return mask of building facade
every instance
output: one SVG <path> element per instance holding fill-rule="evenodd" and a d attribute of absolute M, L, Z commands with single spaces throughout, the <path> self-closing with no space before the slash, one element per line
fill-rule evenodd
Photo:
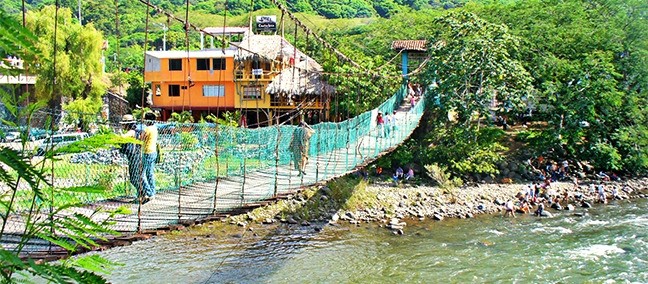
<path fill-rule="evenodd" d="M 226 48 L 191 51 L 150 51 L 146 53 L 145 81 L 151 84 L 152 95 L 152 107 L 161 111 L 161 119 L 167 120 L 173 112 L 190 111 L 195 120 L 210 114 L 219 115 L 226 111 L 241 111 L 249 126 L 265 126 L 288 121 L 298 120 L 301 116 L 316 117 L 320 120 L 327 120 L 329 101 L 334 92 L 334 88 L 324 82 L 320 76 L 322 68 L 312 59 L 297 49 L 282 37 L 277 35 L 257 35 L 245 30 L 241 42 Z"/>

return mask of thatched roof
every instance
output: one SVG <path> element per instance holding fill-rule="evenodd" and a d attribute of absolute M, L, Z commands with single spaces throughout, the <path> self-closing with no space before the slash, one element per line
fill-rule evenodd
<path fill-rule="evenodd" d="M 280 72 L 280 74 L 274 77 L 272 81 L 266 88 L 266 93 L 272 94 L 295 95 L 307 95 L 314 94 L 318 95 L 323 94 L 331 94 L 335 92 L 335 88 L 324 81 L 321 74 L 322 68 L 319 64 L 310 58 L 306 57 L 295 65 L 295 67 L 288 67 Z"/>
<path fill-rule="evenodd" d="M 392 49 L 395 50 L 419 51 L 426 51 L 427 49 L 426 44 L 427 46 L 427 40 L 397 40 L 392 42 Z"/>
<path fill-rule="evenodd" d="M 262 58 L 266 58 L 270 60 L 274 60 L 281 56 L 286 61 L 293 57 L 295 58 L 306 57 L 306 55 L 297 49 L 290 43 L 280 35 L 260 35 L 249 33 L 245 33 L 242 42 L 238 44 L 240 48 L 236 58 L 240 60 L 246 60 L 252 57 L 256 54 Z M 296 52 L 296 56 L 294 56 L 295 50 Z"/>

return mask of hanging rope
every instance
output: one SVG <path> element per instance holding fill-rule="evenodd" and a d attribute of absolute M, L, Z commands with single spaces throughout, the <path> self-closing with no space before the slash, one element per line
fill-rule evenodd
<path fill-rule="evenodd" d="M 137 216 L 138 214 L 137 223 L 137 232 L 140 233 L 142 232 L 142 228 L 141 224 L 142 218 L 142 204 L 144 200 L 143 187 L 144 179 L 140 177 L 139 180 L 139 185 L 136 191 L 138 203 L 137 210 Z M 145 25 L 144 51 L 148 50 L 149 21 L 150 7 L 147 6 L 146 12 Z M 146 88 L 142 88 L 141 101 L 141 106 L 144 107 L 145 105 L 146 92 Z M 142 70 L 142 79 L 145 75 L 146 65 L 146 56 L 144 56 L 144 62 Z M 144 115 L 143 112 L 141 117 L 137 118 L 142 125 L 144 121 Z M 143 169 L 143 164 L 144 163 L 140 162 L 138 172 L 142 173 Z M 141 151 L 140 161 L 144 161 L 144 151 Z"/>

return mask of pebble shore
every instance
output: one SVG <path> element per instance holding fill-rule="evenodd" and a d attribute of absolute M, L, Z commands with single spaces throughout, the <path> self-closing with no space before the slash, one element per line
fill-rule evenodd
<path fill-rule="evenodd" d="M 516 196 L 525 189 L 525 184 L 479 184 L 472 186 L 466 186 L 445 191 L 437 187 L 429 186 L 416 186 L 402 185 L 398 187 L 386 183 L 384 184 L 372 184 L 368 186 L 367 190 L 376 194 L 376 198 L 394 207 L 382 207 L 368 208 L 363 210 L 338 212 L 331 217 L 330 223 L 345 222 L 356 224 L 371 222 L 379 222 L 398 233 L 402 234 L 402 230 L 406 224 L 405 220 L 412 219 L 424 220 L 428 218 L 439 220 L 446 218 L 471 218 L 478 214 L 490 214 L 504 211 L 504 203 L 508 200 L 517 200 Z M 569 199 L 560 202 L 562 210 L 572 210 L 593 205 L 597 200 L 597 194 L 588 187 L 590 183 L 598 184 L 597 180 L 583 183 L 576 188 L 572 182 L 556 182 L 551 184 L 551 188 L 561 197 L 568 193 Z M 648 178 L 643 178 L 621 182 L 609 182 L 605 183 L 608 199 L 612 198 L 611 191 L 615 185 L 620 193 L 620 199 L 648 198 Z M 620 190 L 627 184 L 632 192 L 624 192 Z M 549 212 L 557 210 L 546 206 Z M 582 196 L 577 200 L 574 196 Z"/>
<path fill-rule="evenodd" d="M 297 194 L 288 199 L 283 206 L 284 213 L 279 214 L 270 206 L 229 219 L 230 223 L 245 227 L 250 221 L 267 224 L 282 223 L 305 226 L 309 226 L 313 223 L 327 223 L 333 226 L 340 224 L 360 225 L 370 223 L 379 225 L 391 230 L 396 234 L 401 234 L 409 221 L 430 219 L 440 221 L 446 218 L 472 218 L 478 214 L 491 214 L 504 211 L 504 203 L 509 200 L 517 201 L 516 195 L 525 191 L 528 184 L 502 184 L 486 183 L 460 187 L 448 190 L 434 186 L 402 184 L 397 186 L 388 182 L 375 182 L 367 185 L 363 194 L 373 200 L 373 205 L 354 210 L 344 210 L 332 201 L 332 190 L 325 186 L 320 187 L 315 195 L 310 198 Z M 599 181 L 584 181 L 576 188 L 572 182 L 553 182 L 550 189 L 561 197 L 560 210 L 580 210 L 584 207 L 596 206 L 598 194 L 588 186 Z M 620 194 L 619 199 L 648 198 L 648 178 L 640 178 L 627 181 L 604 183 L 609 201 L 612 197 L 612 188 L 616 187 Z M 308 208 L 307 214 L 295 212 L 292 208 Z M 544 211 L 553 212 L 558 211 L 547 203 Z M 628 192 L 621 191 L 626 184 Z M 285 210 L 296 213 L 286 214 Z M 567 193 L 568 199 L 562 199 Z M 312 206 L 316 199 L 317 206 Z M 530 209 L 533 212 L 535 206 Z"/>

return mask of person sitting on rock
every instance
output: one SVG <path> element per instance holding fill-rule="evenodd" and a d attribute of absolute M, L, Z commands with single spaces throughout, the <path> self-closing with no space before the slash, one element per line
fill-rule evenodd
<path fill-rule="evenodd" d="M 399 182 L 399 178 L 397 173 L 395 173 L 392 175 L 392 179 L 393 181 L 395 186 L 397 186 Z"/>
<path fill-rule="evenodd" d="M 529 213 L 530 211 L 529 204 L 527 200 L 522 200 L 520 204 L 519 211 L 520 211 L 525 214 Z"/>
<path fill-rule="evenodd" d="M 533 213 L 537 216 L 542 216 L 544 211 L 544 205 L 543 203 L 539 203 L 537 208 L 535 212 Z"/>
<path fill-rule="evenodd" d="M 413 178 L 414 178 L 414 171 L 412 167 L 410 167 L 405 177 L 405 180 L 409 180 Z"/>
<path fill-rule="evenodd" d="M 597 175 L 601 180 L 606 181 L 610 181 L 610 177 L 605 173 L 601 171 Z"/>
<path fill-rule="evenodd" d="M 395 173 L 398 178 L 401 179 L 404 177 L 404 173 L 402 168 L 400 167 L 397 168 Z"/>
<path fill-rule="evenodd" d="M 612 189 L 612 198 L 615 199 L 619 200 L 623 199 L 619 194 L 618 190 L 616 186 L 613 186 Z"/>

